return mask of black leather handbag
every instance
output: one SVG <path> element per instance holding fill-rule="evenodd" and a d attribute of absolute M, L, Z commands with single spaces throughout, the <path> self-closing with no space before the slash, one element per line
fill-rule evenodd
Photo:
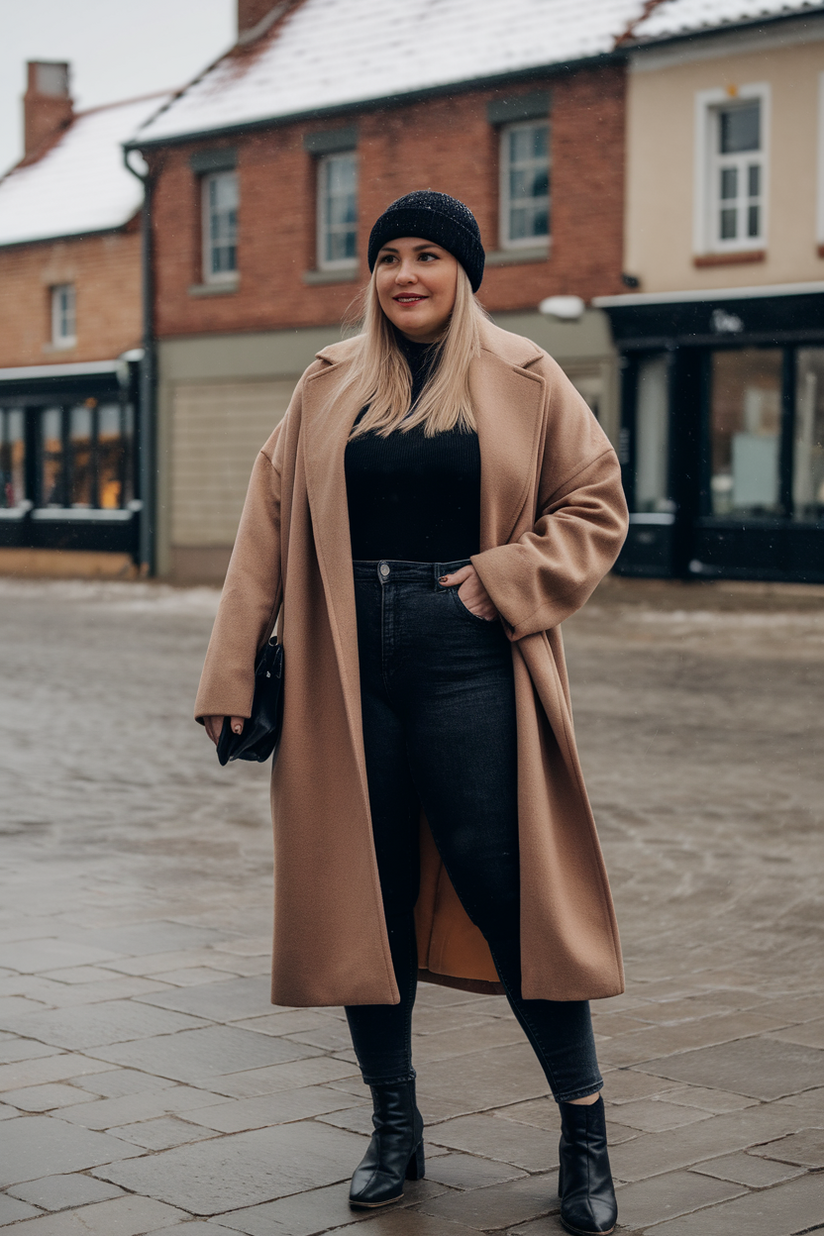
<path fill-rule="evenodd" d="M 255 668 L 254 692 L 251 717 L 245 721 L 242 733 L 238 735 L 231 731 L 231 717 L 225 717 L 217 747 L 217 755 L 221 765 L 236 759 L 263 762 L 277 752 L 282 728 L 284 660 L 283 648 L 273 636 L 262 649 Z"/>

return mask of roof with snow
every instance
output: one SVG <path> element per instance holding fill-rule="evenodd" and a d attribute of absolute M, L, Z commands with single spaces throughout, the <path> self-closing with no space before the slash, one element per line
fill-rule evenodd
<path fill-rule="evenodd" d="M 632 42 L 670 38 L 722 29 L 731 26 L 756 23 L 767 20 L 824 11 L 821 0 L 665 0 L 652 9 L 648 16 L 637 23 L 632 30 Z"/>
<path fill-rule="evenodd" d="M 141 182 L 124 167 L 122 143 L 171 96 L 167 93 L 93 109 L 77 115 L 60 139 L 37 160 L 13 169 L 0 180 L 0 246 L 102 231 L 124 226 L 140 207 L 143 197 Z"/>
<path fill-rule="evenodd" d="M 455 0 L 305 0 L 254 44 L 233 50 L 204 72 L 135 136 L 134 145 L 142 145 L 362 103 L 588 59 L 612 52 L 618 37 L 644 13 L 644 0 Z"/>

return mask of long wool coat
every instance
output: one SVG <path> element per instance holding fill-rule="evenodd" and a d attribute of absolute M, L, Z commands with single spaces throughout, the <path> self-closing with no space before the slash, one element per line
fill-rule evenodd
<path fill-rule="evenodd" d="M 351 362 L 351 341 L 325 348 L 299 381 L 289 409 L 256 460 L 198 694 L 195 715 L 250 715 L 255 657 L 278 617 L 285 658 L 283 735 L 272 778 L 275 865 L 273 1003 L 296 1006 L 399 1002 L 384 919 L 372 836 L 361 723 L 355 603 L 343 455 L 359 406 L 339 391 Z M 559 624 L 582 605 L 618 554 L 627 525 L 617 457 L 593 415 L 555 362 L 533 342 L 484 323 L 481 355 L 471 363 L 470 384 L 481 453 L 481 551 L 472 560 L 511 641 L 517 705 L 521 885 L 522 989 L 526 999 L 573 1000 L 612 996 L 624 990 L 620 946 L 608 882 L 576 750 Z M 462 909 L 421 818 L 422 884 L 416 912 L 421 977 L 472 990 L 501 990 L 486 943 Z"/>

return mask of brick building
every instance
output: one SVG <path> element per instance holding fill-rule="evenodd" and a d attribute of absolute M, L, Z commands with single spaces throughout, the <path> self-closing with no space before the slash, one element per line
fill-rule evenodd
<path fill-rule="evenodd" d="M 271 0 L 238 0 L 238 44 L 143 126 L 127 146 L 140 150 L 150 168 L 158 409 L 156 564 L 160 574 L 182 579 L 220 579 L 227 564 L 253 456 L 285 409 L 296 379 L 317 350 L 340 336 L 340 323 L 367 278 L 366 249 L 370 224 L 392 199 L 412 189 L 431 186 L 467 201 L 478 218 L 488 258 L 480 300 L 500 325 L 530 336 L 558 357 L 612 434 L 617 431 L 617 371 L 606 316 L 586 303 L 622 291 L 625 55 L 615 42 L 644 9 L 643 0 L 591 0 L 585 14 L 570 0 L 443 0 L 436 6 L 401 0 L 307 0 L 272 5 Z"/>
<path fill-rule="evenodd" d="M 136 483 L 136 377 L 143 331 L 141 285 L 140 182 L 124 168 L 121 142 L 169 96 L 158 96 L 75 113 L 70 95 L 68 64 L 36 62 L 28 65 L 28 87 L 24 100 L 25 158 L 0 181 L 0 570 L 127 571 L 137 552 L 139 498 Z"/>

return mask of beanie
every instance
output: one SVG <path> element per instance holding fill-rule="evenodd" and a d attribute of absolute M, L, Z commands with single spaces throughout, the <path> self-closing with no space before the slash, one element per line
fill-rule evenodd
<path fill-rule="evenodd" d="M 473 292 L 477 292 L 482 280 L 485 258 L 478 225 L 470 209 L 460 201 L 446 194 L 427 189 L 412 192 L 395 200 L 377 220 L 371 231 L 368 249 L 368 265 L 371 272 L 374 268 L 379 250 L 392 240 L 401 237 L 416 237 L 436 243 L 453 255 L 463 267 L 469 279 Z"/>

